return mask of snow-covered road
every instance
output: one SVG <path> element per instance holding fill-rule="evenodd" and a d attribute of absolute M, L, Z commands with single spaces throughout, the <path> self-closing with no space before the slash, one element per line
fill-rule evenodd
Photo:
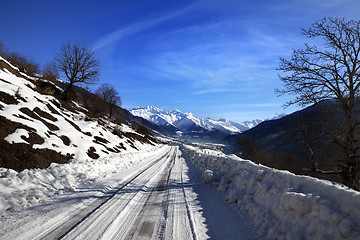
<path fill-rule="evenodd" d="M 168 147 L 157 156 L 140 163 L 129 169 L 118 174 L 119 183 L 116 187 L 106 191 L 101 184 L 93 184 L 57 198 L 46 204 L 41 204 L 2 219 L 0 233 L 0 239 L 208 239 L 255 239 L 256 231 L 250 224 L 251 220 L 247 215 L 241 214 L 224 201 L 224 196 L 214 188 L 203 183 L 200 172 L 182 157 L 182 153 L 177 146 Z"/>

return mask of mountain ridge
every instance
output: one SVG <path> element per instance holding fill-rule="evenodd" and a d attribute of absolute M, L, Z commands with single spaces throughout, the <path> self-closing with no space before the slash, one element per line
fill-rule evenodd
<path fill-rule="evenodd" d="M 263 121 L 262 119 L 258 119 L 250 121 L 247 121 L 240 123 L 233 122 L 222 118 L 218 120 L 214 120 L 210 118 L 200 118 L 196 117 L 193 113 L 189 112 L 183 112 L 177 109 L 167 111 L 156 107 L 157 106 L 149 106 L 145 107 L 139 107 L 133 108 L 130 112 L 135 116 L 141 117 L 152 122 L 157 124 L 161 126 L 171 126 L 180 130 L 181 132 L 186 133 L 194 129 L 202 129 L 207 131 L 211 131 L 218 130 L 227 134 L 234 134 L 243 132 L 257 125 Z"/>

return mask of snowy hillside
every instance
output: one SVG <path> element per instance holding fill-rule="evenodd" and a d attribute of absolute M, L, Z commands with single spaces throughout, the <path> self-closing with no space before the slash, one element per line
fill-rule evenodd
<path fill-rule="evenodd" d="M 89 118 L 86 110 L 74 102 L 64 101 L 57 97 L 62 91 L 52 83 L 46 81 L 28 77 L 5 60 L 0 57 L 0 168 L 0 178 L 4 180 L 6 176 L 13 176 L 21 180 L 13 183 L 6 181 L 0 182 L 0 189 L 7 194 L 0 196 L 0 212 L 13 204 L 28 204 L 27 194 L 23 193 L 24 201 L 19 201 L 13 194 L 25 186 L 17 184 L 23 181 L 32 182 L 30 171 L 20 172 L 25 169 L 36 168 L 47 168 L 50 164 L 52 171 L 60 171 L 55 163 L 84 163 L 99 159 L 99 163 L 112 154 L 136 152 L 140 149 L 151 147 L 154 143 L 151 139 L 138 133 L 128 125 L 113 123 L 105 118 Z M 61 189 L 68 180 L 64 180 L 71 176 L 71 174 L 62 180 L 50 179 L 53 183 L 52 188 Z M 77 177 L 87 179 L 87 175 L 80 176 L 77 172 Z M 38 201 L 35 196 L 34 201 Z"/>
<path fill-rule="evenodd" d="M 198 128 L 201 128 L 209 131 L 213 131 L 215 129 L 219 130 L 228 134 L 240 133 L 254 127 L 258 124 L 263 121 L 259 119 L 251 121 L 247 121 L 242 123 L 237 123 L 226 120 L 225 119 L 213 120 L 209 118 L 199 118 L 191 113 L 184 113 L 178 110 L 174 110 L 166 111 L 153 106 L 146 107 L 137 107 L 130 111 L 133 115 L 141 117 L 155 123 L 159 125 L 170 125 L 175 127 L 181 131 L 184 132 Z"/>
<path fill-rule="evenodd" d="M 118 125 L 104 119 L 91 119 L 86 114 L 86 110 L 78 105 L 74 102 L 62 102 L 57 98 L 49 94 L 42 94 L 38 91 L 51 92 L 61 91 L 52 83 L 40 80 L 30 79 L 26 76 L 22 77 L 20 73 L 3 59 L 0 58 L 3 67 L 0 70 L 0 91 L 1 95 L 0 110 L 0 116 L 6 119 L 7 123 L 7 128 L 5 132 L 3 128 L 2 134 L 8 133 L 3 139 L 11 145 L 22 144 L 32 145 L 32 149 L 47 149 L 68 157 L 76 159 L 98 158 L 106 155 L 110 152 L 120 152 L 126 149 L 136 149 L 140 142 L 133 139 L 142 137 L 127 125 Z"/>

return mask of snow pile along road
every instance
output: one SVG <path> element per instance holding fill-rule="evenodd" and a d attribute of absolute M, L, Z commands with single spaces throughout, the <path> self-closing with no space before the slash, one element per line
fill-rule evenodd
<path fill-rule="evenodd" d="M 267 239 L 360 239 L 360 193 L 352 190 L 342 185 L 305 176 L 298 176 L 285 171 L 277 170 L 256 164 L 250 161 L 240 159 L 234 155 L 226 155 L 221 152 L 207 149 L 199 149 L 185 144 L 181 149 L 185 157 L 191 161 L 197 168 L 203 172 L 203 180 L 216 186 L 218 190 L 226 192 L 226 200 L 230 203 L 237 204 L 239 208 L 247 211 L 253 217 L 254 223 L 263 233 Z"/>

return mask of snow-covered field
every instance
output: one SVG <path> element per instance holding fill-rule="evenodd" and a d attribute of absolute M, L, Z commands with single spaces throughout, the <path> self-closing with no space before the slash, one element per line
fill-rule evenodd
<path fill-rule="evenodd" d="M 360 239 L 360 193 L 338 184 L 305 176 L 297 176 L 286 171 L 281 171 L 255 164 L 249 161 L 243 160 L 233 155 L 226 155 L 218 151 L 207 149 L 202 149 L 185 144 L 181 149 L 183 153 L 196 167 L 202 171 L 204 181 L 214 185 L 221 191 L 226 192 L 226 200 L 230 203 L 235 204 L 241 209 L 249 213 L 258 229 L 269 239 Z"/>

